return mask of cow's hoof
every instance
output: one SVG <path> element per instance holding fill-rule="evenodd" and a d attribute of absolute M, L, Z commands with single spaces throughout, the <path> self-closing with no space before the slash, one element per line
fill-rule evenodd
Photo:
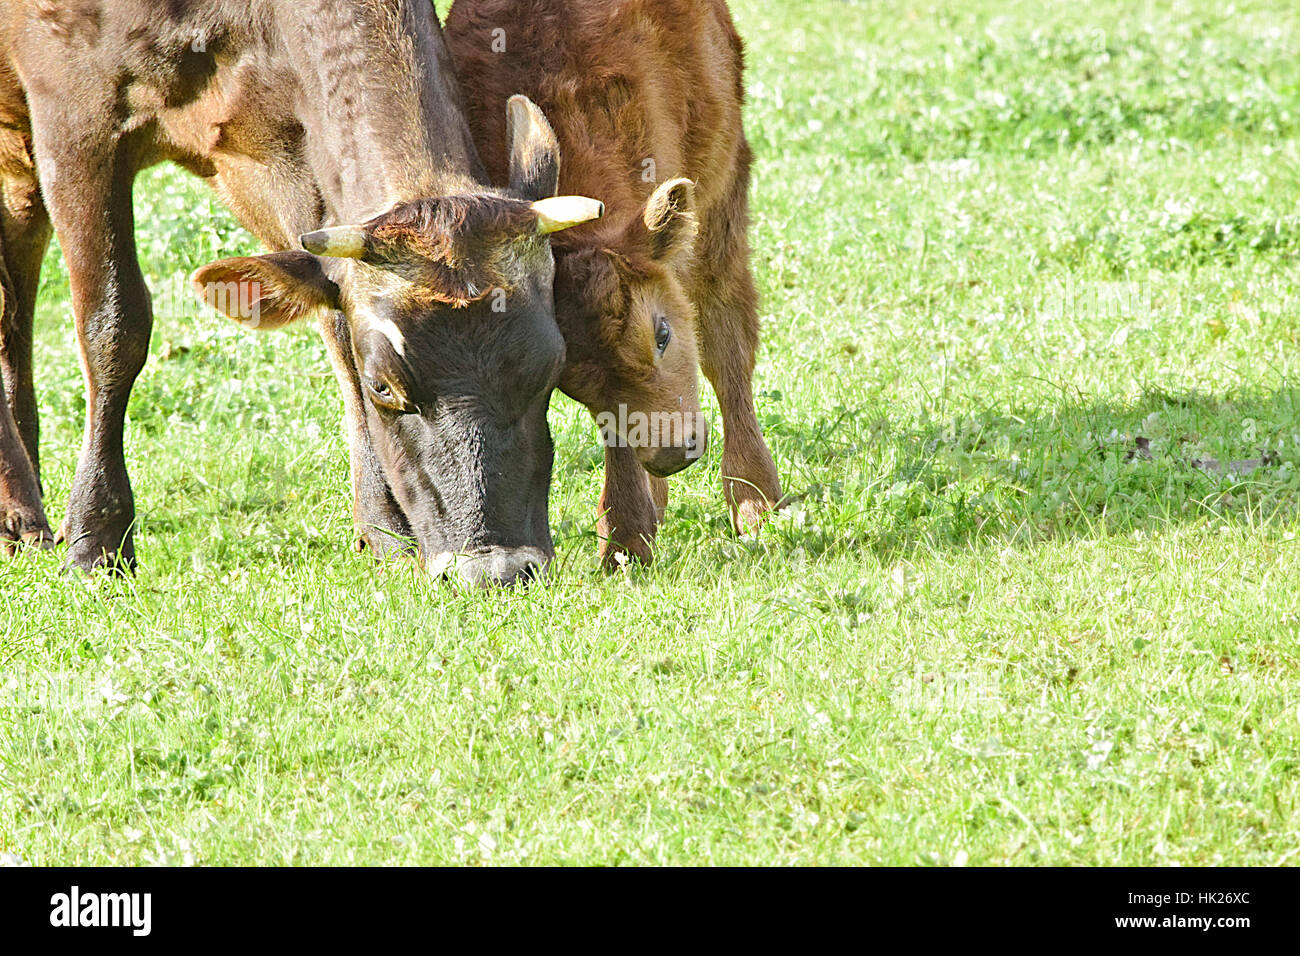
<path fill-rule="evenodd" d="M 48 523 L 41 527 L 27 527 L 26 523 L 10 519 L 0 523 L 0 545 L 6 556 L 11 558 L 23 550 L 47 550 L 55 547 L 55 537 L 50 533 Z"/>
<path fill-rule="evenodd" d="M 45 550 L 54 547 L 55 539 L 44 517 L 29 518 L 13 513 L 0 512 L 0 546 L 6 556 L 12 556 L 25 549 Z"/>
<path fill-rule="evenodd" d="M 353 550 L 360 554 L 368 551 L 377 561 L 385 562 L 391 559 L 418 559 L 418 549 L 414 540 L 387 532 L 379 528 L 369 528 L 359 532 L 353 544 Z"/>
<path fill-rule="evenodd" d="M 62 571 L 66 574 L 91 574 L 104 573 L 115 576 L 126 576 L 134 573 L 136 569 L 136 561 L 133 547 L 129 541 L 124 542 L 122 546 L 107 546 L 87 535 L 71 543 L 65 556 Z"/>

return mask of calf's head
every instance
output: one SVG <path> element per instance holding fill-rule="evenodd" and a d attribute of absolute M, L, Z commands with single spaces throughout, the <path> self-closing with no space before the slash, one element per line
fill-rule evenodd
<path fill-rule="evenodd" d="M 512 184 L 507 192 L 485 191 L 405 202 L 363 224 L 334 227 L 301 236 L 302 250 L 223 260 L 198 269 L 191 281 L 208 302 L 245 325 L 270 330 L 321 310 L 336 310 L 345 318 L 365 426 L 389 488 L 416 539 L 426 570 L 439 575 L 454 567 L 462 579 L 475 584 L 503 584 L 540 575 L 554 554 L 546 511 L 553 450 L 546 419 L 547 406 L 564 362 L 565 345 L 554 318 L 552 295 L 554 268 L 548 234 L 601 216 L 603 205 L 581 197 L 555 197 L 559 158 L 553 133 L 536 107 L 520 96 L 510 102 Z"/>
<path fill-rule="evenodd" d="M 661 185 L 648 200 L 639 217 L 601 243 L 584 242 L 556 254 L 555 311 L 569 351 L 559 387 L 593 412 L 605 443 L 632 446 L 641 464 L 652 474 L 666 476 L 683 469 L 705 453 L 708 428 L 699 406 L 694 309 L 678 278 L 679 262 L 690 254 L 696 230 L 692 181 L 678 178 Z"/>

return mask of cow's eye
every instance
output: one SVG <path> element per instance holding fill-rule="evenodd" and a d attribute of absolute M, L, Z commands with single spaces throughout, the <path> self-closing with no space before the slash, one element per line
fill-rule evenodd
<path fill-rule="evenodd" d="M 394 410 L 403 410 L 406 403 L 392 388 L 388 383 L 382 380 L 367 378 L 366 385 L 376 403 L 386 408 Z"/>
<path fill-rule="evenodd" d="M 656 318 L 655 340 L 657 349 L 660 356 L 664 354 L 671 340 L 671 329 L 667 321 L 662 315 Z"/>

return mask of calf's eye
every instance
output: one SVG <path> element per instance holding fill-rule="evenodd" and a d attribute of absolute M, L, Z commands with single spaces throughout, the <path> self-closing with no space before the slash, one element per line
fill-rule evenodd
<path fill-rule="evenodd" d="M 671 330 L 665 318 L 661 316 L 656 318 L 655 340 L 659 356 L 663 355 L 671 339 Z"/>

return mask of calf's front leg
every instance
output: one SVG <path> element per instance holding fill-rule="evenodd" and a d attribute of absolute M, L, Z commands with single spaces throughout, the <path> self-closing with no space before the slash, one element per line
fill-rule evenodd
<path fill-rule="evenodd" d="M 756 530 L 783 498 L 779 477 L 757 419 L 752 382 L 759 339 L 758 300 L 749 263 L 749 249 L 746 234 L 747 213 L 748 151 L 746 147 L 743 172 L 734 182 L 732 200 L 706 223 L 697 240 L 696 297 L 701 365 L 718 398 L 724 427 L 722 466 L 724 491 L 735 533 L 742 534 Z"/>
<path fill-rule="evenodd" d="M 648 564 L 652 561 L 652 545 L 660 518 L 660 510 L 653 495 L 648 475 L 638 461 L 634 449 L 626 446 L 607 444 L 605 450 L 605 480 L 598 507 L 597 532 L 600 540 L 599 553 L 602 565 L 607 570 L 616 570 L 621 564 L 620 555 Z M 663 497 L 666 504 L 666 484 Z"/>

